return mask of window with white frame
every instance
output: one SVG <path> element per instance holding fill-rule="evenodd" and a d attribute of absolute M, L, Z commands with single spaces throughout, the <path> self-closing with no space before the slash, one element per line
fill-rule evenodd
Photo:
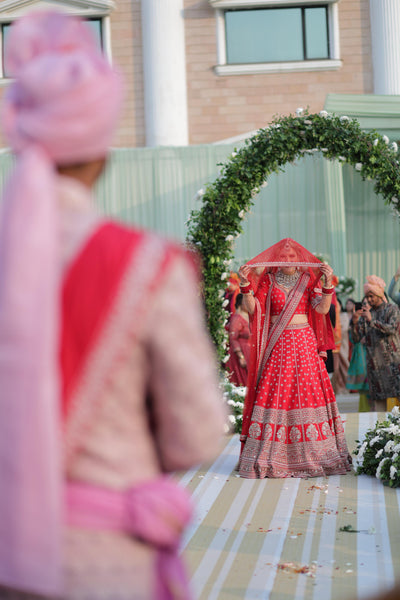
<path fill-rule="evenodd" d="M 111 59 L 111 51 L 110 34 L 109 15 L 114 6 L 114 0 L 61 0 L 58 4 L 58 9 L 62 10 L 68 14 L 78 16 L 86 21 L 94 36 L 98 44 L 110 61 Z M 14 20 L 22 16 L 26 11 L 26 0 L 4 0 L 0 5 L 0 80 L 6 81 L 10 75 L 7 71 L 7 44 L 10 28 Z M 39 0 L 36 2 L 30 2 L 28 9 L 33 7 L 37 9 L 46 8 L 45 3 Z"/>
<path fill-rule="evenodd" d="M 218 74 L 238 74 L 264 72 L 280 72 L 284 71 L 336 69 L 340 67 L 337 4 L 332 0 L 285 0 L 209 0 L 211 5 L 216 9 L 218 45 L 218 63 L 215 69 Z"/>

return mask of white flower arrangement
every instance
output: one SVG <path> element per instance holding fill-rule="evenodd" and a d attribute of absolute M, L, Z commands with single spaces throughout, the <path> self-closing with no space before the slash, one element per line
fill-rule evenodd
<path fill-rule="evenodd" d="M 239 433 L 241 432 L 243 417 L 244 400 L 246 393 L 246 387 L 237 386 L 230 382 L 228 378 L 225 378 L 221 383 L 224 398 L 227 405 L 229 414 L 228 419 L 228 425 L 229 433 Z"/>
<path fill-rule="evenodd" d="M 205 193 L 205 190 L 202 188 L 195 193 L 194 200 L 198 201 L 201 200 Z"/>
<path fill-rule="evenodd" d="M 367 431 L 363 441 L 357 440 L 357 447 L 354 452 L 355 458 L 353 462 L 357 474 L 366 474 L 374 476 L 385 484 L 391 487 L 400 487 L 400 411 L 398 406 L 395 406 L 390 413 L 388 413 L 384 421 L 377 422 L 375 426 Z"/>

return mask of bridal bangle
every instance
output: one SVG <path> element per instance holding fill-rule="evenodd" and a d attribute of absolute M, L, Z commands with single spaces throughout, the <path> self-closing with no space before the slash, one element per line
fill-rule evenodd
<path fill-rule="evenodd" d="M 327 288 L 326 287 L 322 287 L 322 294 L 326 295 L 330 295 L 333 294 L 334 290 L 334 286 Z"/>
<path fill-rule="evenodd" d="M 251 283 L 248 283 L 244 285 L 240 285 L 240 290 L 242 294 L 246 294 L 251 292 Z"/>

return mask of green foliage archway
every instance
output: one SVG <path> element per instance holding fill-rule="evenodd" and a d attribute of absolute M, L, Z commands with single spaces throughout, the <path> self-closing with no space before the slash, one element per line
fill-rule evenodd
<path fill-rule="evenodd" d="M 259 131 L 239 150 L 222 166 L 220 175 L 214 183 L 208 185 L 202 199 L 202 209 L 192 212 L 189 220 L 187 241 L 196 247 L 202 257 L 204 272 L 204 293 L 209 329 L 220 359 L 224 360 L 226 337 L 224 325 L 227 314 L 223 306 L 223 296 L 233 254 L 233 241 L 242 231 L 241 221 L 253 203 L 256 196 L 270 174 L 281 171 L 286 164 L 307 153 L 321 151 L 327 159 L 336 159 L 353 165 L 363 179 L 373 179 L 376 193 L 399 214 L 400 182 L 399 162 L 400 154 L 396 143 L 389 144 L 388 138 L 375 131 L 365 133 L 357 121 L 344 116 L 333 116 L 323 111 L 318 114 L 311 114 L 298 108 L 297 114 L 276 118 L 270 126 Z"/>

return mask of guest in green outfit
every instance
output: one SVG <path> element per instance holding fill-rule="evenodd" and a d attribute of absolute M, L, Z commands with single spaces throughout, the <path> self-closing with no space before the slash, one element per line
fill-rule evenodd
<path fill-rule="evenodd" d="M 349 340 L 352 345 L 352 351 L 347 375 L 346 388 L 350 390 L 355 390 L 359 392 L 359 412 L 368 412 L 373 410 L 370 400 L 367 376 L 366 351 L 364 338 L 356 342 L 352 335 L 352 319 L 350 319 L 348 334 L 349 334 Z M 368 304 L 365 297 L 362 302 L 354 302 L 353 311 L 353 316 L 356 311 L 359 317 L 362 313 L 362 306 Z"/>

